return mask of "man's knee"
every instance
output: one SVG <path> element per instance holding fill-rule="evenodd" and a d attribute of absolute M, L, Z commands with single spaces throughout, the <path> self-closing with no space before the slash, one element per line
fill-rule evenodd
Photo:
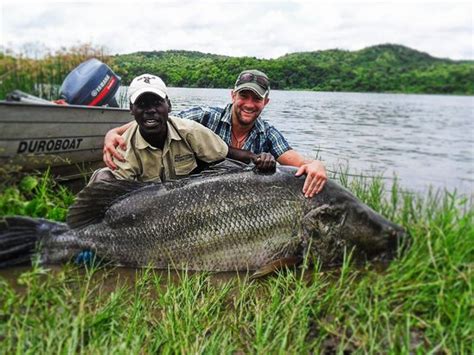
<path fill-rule="evenodd" d="M 112 181 L 116 180 L 116 179 L 112 172 L 109 168 L 102 168 L 95 171 L 94 172 L 91 177 L 89 181 L 88 185 L 99 182 L 104 181 Z"/>

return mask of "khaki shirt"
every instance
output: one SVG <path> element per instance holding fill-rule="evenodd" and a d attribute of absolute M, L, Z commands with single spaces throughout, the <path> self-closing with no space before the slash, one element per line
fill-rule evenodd
<path fill-rule="evenodd" d="M 208 163 L 224 159 L 228 152 L 228 145 L 211 130 L 198 123 L 193 121 L 170 116 L 167 123 L 168 129 L 168 135 L 162 150 L 150 145 L 140 134 L 138 125 L 135 121 L 123 134 L 127 147 L 126 152 L 117 146 L 117 150 L 125 157 L 125 163 L 114 159 L 117 169 L 112 172 L 117 179 L 127 180 L 150 181 L 162 181 L 181 178 L 190 174 L 197 166 L 196 158 Z"/>

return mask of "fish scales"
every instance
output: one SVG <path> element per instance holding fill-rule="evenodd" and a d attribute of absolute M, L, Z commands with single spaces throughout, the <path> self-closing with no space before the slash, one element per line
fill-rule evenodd
<path fill-rule="evenodd" d="M 250 191 L 246 185 L 247 181 L 241 181 L 237 175 L 233 179 L 222 181 L 217 179 L 209 193 L 202 193 L 203 189 L 200 183 L 191 184 L 179 190 L 174 190 L 162 195 L 159 205 L 140 200 L 139 195 L 116 205 L 108 212 L 112 215 L 141 204 L 149 209 L 146 214 L 158 219 L 160 224 L 153 224 L 160 237 L 152 247 L 143 245 L 137 246 L 137 250 L 148 249 L 143 259 L 151 260 L 155 266 L 164 267 L 172 263 L 181 268 L 186 266 L 193 269 L 217 270 L 220 264 L 227 270 L 252 268 L 275 255 L 287 244 L 290 237 L 297 234 L 297 226 L 291 217 L 298 213 L 298 204 L 292 203 L 273 192 L 274 188 L 266 183 Z M 130 234 L 137 230 L 135 224 L 119 228 L 120 233 Z M 122 225 L 116 218 L 113 222 Z M 264 252 L 256 255 L 255 250 Z M 145 221 L 138 224 L 150 224 Z M 150 239 L 144 238 L 144 243 Z M 282 238 L 286 243 L 281 243 Z"/>
<path fill-rule="evenodd" d="M 28 220 L 18 217 L 6 218 L 6 227 L 0 227 L 0 243 L 10 237 L 8 223 L 24 228 L 31 244 L 31 236 L 36 234 L 41 246 L 39 252 L 42 263 L 61 263 L 72 259 L 82 250 L 90 250 L 115 265 L 156 267 L 214 271 L 257 270 L 276 261 L 291 258 L 301 258 L 308 254 L 327 264 L 341 263 L 346 248 L 355 249 L 354 257 L 363 260 L 392 257 L 405 234 L 401 227 L 392 223 L 362 203 L 349 192 L 332 181 L 328 181 L 322 192 L 311 199 L 304 198 L 302 191 L 304 177 L 295 177 L 296 168 L 279 167 L 275 174 L 261 175 L 247 169 L 234 169 L 225 173 L 212 174 L 164 184 L 144 184 L 120 181 L 88 187 L 78 195 L 76 204 L 71 207 L 68 219 L 68 226 L 43 220 Z"/>

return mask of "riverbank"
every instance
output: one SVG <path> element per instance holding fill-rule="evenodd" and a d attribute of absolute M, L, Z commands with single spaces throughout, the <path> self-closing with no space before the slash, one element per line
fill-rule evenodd
<path fill-rule="evenodd" d="M 336 352 L 401 353 L 420 352 L 469 353 L 472 349 L 472 289 L 474 241 L 473 208 L 466 199 L 449 192 L 428 194 L 422 197 L 402 192 L 396 183 L 386 187 L 381 179 L 358 179 L 342 174 L 339 181 L 370 206 L 395 222 L 402 224 L 412 235 L 413 243 L 406 253 L 381 270 L 372 264 L 362 268 L 351 265 L 349 255 L 340 269 L 322 270 L 318 267 L 284 270 L 265 279 L 249 281 L 245 274 L 212 275 L 207 273 L 161 272 L 150 270 L 124 271 L 102 267 L 84 268 L 72 265 L 53 267 L 34 266 L 28 269 L 0 270 L 0 353 L 53 353 L 62 352 L 123 353 L 162 352 L 199 353 Z M 0 193 L 0 215 L 21 214 L 63 220 L 68 206 L 74 201 L 74 194 L 45 177 L 26 177 L 17 185 L 3 186 Z"/>

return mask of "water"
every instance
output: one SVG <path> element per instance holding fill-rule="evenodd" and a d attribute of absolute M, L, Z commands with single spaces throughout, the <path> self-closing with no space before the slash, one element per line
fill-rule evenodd
<path fill-rule="evenodd" d="M 337 171 L 340 166 L 349 166 L 351 172 L 372 176 L 382 174 L 389 181 L 396 175 L 401 185 L 410 191 L 425 192 L 430 187 L 453 190 L 472 196 L 474 184 L 474 98 L 461 96 L 385 94 L 311 92 L 302 91 L 271 91 L 270 102 L 265 109 L 262 116 L 283 133 L 293 148 L 310 157 L 318 157 L 323 160 L 330 171 Z M 231 101 L 229 89 L 205 89 L 169 88 L 174 112 L 197 105 L 224 106 Z"/>

